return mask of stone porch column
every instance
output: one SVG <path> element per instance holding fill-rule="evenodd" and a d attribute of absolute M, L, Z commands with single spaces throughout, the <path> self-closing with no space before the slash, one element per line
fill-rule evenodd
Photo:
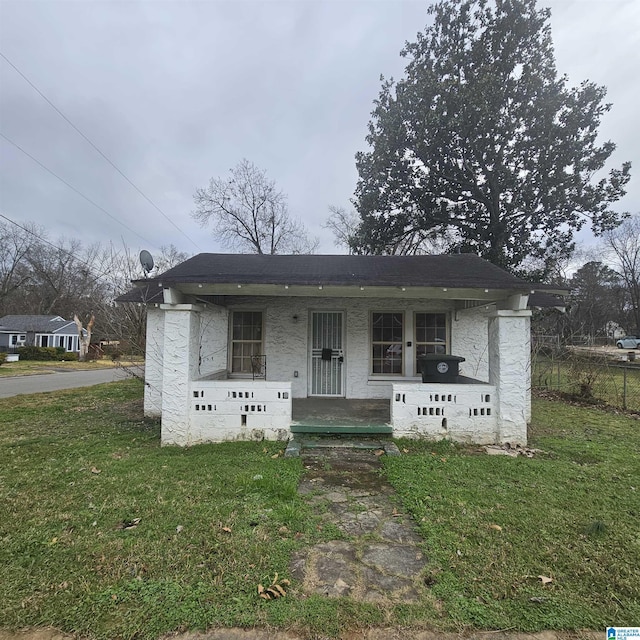
<path fill-rule="evenodd" d="M 188 444 L 190 436 L 189 421 L 191 402 L 189 396 L 190 381 L 197 374 L 200 336 L 200 313 L 203 309 L 202 305 L 188 304 L 161 304 L 160 309 L 164 311 L 164 339 L 163 376 L 161 441 L 162 445 L 173 444 L 184 446 Z"/>
<path fill-rule="evenodd" d="M 526 445 L 527 440 L 527 425 L 531 415 L 531 395 L 530 320 L 531 312 L 525 309 L 511 310 L 499 309 L 490 315 L 488 329 L 489 351 L 489 383 L 495 385 L 497 393 L 498 413 L 497 442 Z"/>
<path fill-rule="evenodd" d="M 156 306 L 148 305 L 147 312 L 146 347 L 145 368 L 144 407 L 145 417 L 160 417 L 162 412 L 163 359 L 164 339 L 164 313 Z"/>

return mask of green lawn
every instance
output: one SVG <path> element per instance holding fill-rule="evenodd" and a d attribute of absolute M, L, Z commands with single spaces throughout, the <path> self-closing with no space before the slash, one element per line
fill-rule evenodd
<path fill-rule="evenodd" d="M 0 378 L 5 377 L 44 374 L 62 370 L 77 371 L 108 368 L 120 366 L 131 366 L 144 364 L 142 359 L 133 361 L 129 359 L 122 359 L 114 362 L 110 359 L 106 358 L 101 360 L 95 361 L 80 362 L 74 361 L 32 361 L 20 360 L 16 362 L 5 362 L 0 365 Z"/>
<path fill-rule="evenodd" d="M 548 401 L 535 401 L 533 443 L 547 452 L 532 459 L 492 457 L 444 443 L 399 442 L 406 455 L 385 459 L 385 472 L 419 525 L 429 563 L 425 579 L 431 590 L 423 603 L 389 608 L 343 600 L 301 596 L 295 583 L 283 599 L 267 602 L 257 597 L 256 584 L 269 582 L 276 572 L 287 579 L 289 557 L 295 549 L 335 537 L 335 528 L 326 527 L 295 491 L 303 467 L 298 459 L 282 459 L 279 443 L 234 443 L 198 446 L 190 449 L 160 448 L 158 423 L 141 417 L 142 383 L 132 380 L 80 390 L 0 399 L 0 627 L 50 626 L 91 638 L 156 638 L 164 632 L 220 626 L 267 626 L 337 636 L 348 628 L 389 625 L 454 630 L 477 628 L 549 629 L 603 628 L 606 624 L 631 625 L 640 620 L 640 541 L 637 534 L 640 511 L 640 420 Z M 544 586 L 539 575 L 553 578 Z"/>

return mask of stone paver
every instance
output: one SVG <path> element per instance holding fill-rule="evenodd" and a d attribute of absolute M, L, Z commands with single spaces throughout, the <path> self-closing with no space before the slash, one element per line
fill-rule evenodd
<path fill-rule="evenodd" d="M 292 575 L 304 593 L 324 595 L 328 597 L 349 597 L 360 601 L 395 603 L 416 602 L 425 588 L 423 576 L 426 561 L 420 538 L 410 517 L 403 513 L 390 485 L 382 479 L 380 457 L 385 449 L 383 445 L 350 449 L 342 443 L 339 447 L 301 449 L 300 453 L 306 470 L 299 487 L 299 493 L 320 511 L 326 522 L 334 524 L 344 535 L 345 539 L 322 543 L 296 553 L 291 564 Z"/>

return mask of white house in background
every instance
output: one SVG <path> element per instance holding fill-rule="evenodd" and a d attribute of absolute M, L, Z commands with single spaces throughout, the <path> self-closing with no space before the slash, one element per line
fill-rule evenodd
<path fill-rule="evenodd" d="M 79 352 L 79 346 L 76 324 L 57 315 L 8 315 L 0 318 L 0 350 L 6 351 L 15 349 L 21 346 L 56 347 L 62 347 L 67 352 Z"/>
<path fill-rule="evenodd" d="M 530 408 L 530 313 L 526 303 L 533 286 L 472 254 L 425 256 L 270 255 L 199 254 L 153 279 L 136 282 L 139 288 L 120 298 L 148 304 L 146 363 L 145 414 L 162 417 L 161 443 L 183 445 L 239 439 L 288 439 L 297 426 L 292 419 L 292 405 L 304 398 L 324 399 L 330 412 L 332 399 L 387 400 L 390 430 L 394 436 L 440 438 L 479 443 L 526 443 Z M 429 354 L 462 356 L 458 378 L 445 375 L 432 382 L 421 382 L 418 357 Z M 566 290 L 547 287 L 548 292 L 562 294 Z"/>

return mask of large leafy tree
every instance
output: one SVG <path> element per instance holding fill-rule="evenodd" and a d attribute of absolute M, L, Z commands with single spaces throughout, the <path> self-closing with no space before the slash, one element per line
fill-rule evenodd
<path fill-rule="evenodd" d="M 600 121 L 611 105 L 604 103 L 605 89 L 588 81 L 572 88 L 556 70 L 547 9 L 537 9 L 535 0 L 441 0 L 429 8 L 433 23 L 401 52 L 409 61 L 401 81 L 384 81 L 369 124 L 369 151 L 357 154 L 358 183 L 354 203 L 362 220 L 352 241 L 352 250 L 362 253 L 406 253 L 426 251 L 433 240 L 447 239 L 452 250 L 472 251 L 513 272 L 544 278 L 555 262 L 573 251 L 573 234 L 589 221 L 595 235 L 615 227 L 622 218 L 610 208 L 623 194 L 630 175 L 630 162 L 604 173 L 605 164 L 616 146 L 611 142 L 597 142 Z"/>
<path fill-rule="evenodd" d="M 573 276 L 569 282 L 571 294 L 568 300 L 568 311 L 566 315 L 567 324 L 573 336 L 608 336 L 611 324 L 624 325 L 626 300 L 627 296 L 621 275 L 600 261 L 591 261 L 583 265 Z"/>

